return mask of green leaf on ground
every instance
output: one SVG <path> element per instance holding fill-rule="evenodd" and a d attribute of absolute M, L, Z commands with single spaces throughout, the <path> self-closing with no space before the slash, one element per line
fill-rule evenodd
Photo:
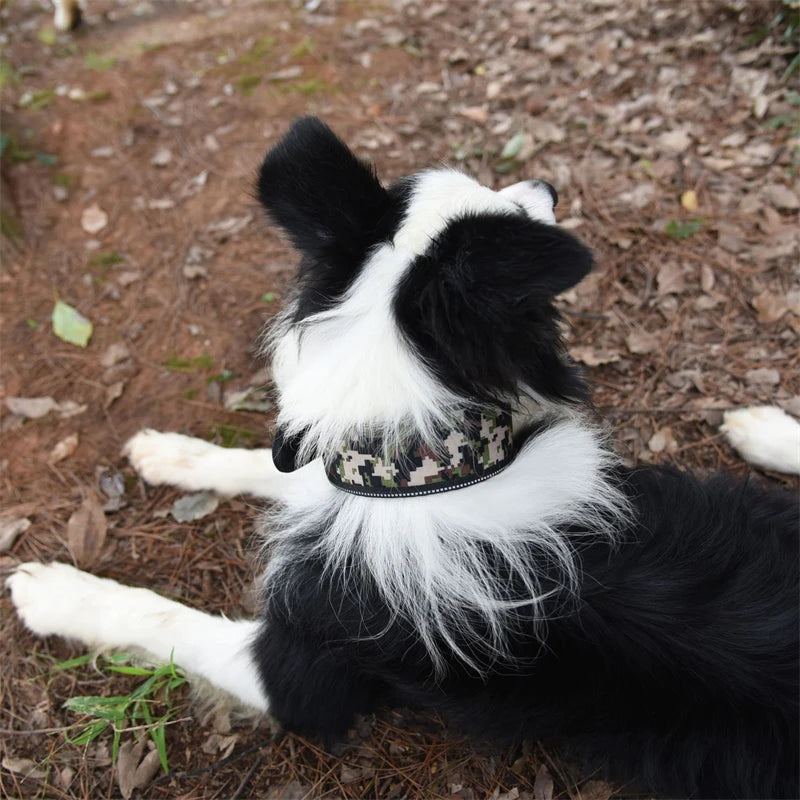
<path fill-rule="evenodd" d="M 56 31 L 52 28 L 42 28 L 37 33 L 37 39 L 44 44 L 48 46 L 53 46 L 56 41 Z"/>
<path fill-rule="evenodd" d="M 84 59 L 84 63 L 87 68 L 97 71 L 106 71 L 112 68 L 116 65 L 116 58 L 112 56 L 102 56 L 92 51 L 85 53 Z"/>
<path fill-rule="evenodd" d="M 167 370 L 182 372 L 191 372 L 197 369 L 202 369 L 209 370 L 214 368 L 214 361 L 207 352 L 203 352 L 200 356 L 189 358 L 180 357 L 173 353 L 163 365 Z"/>
<path fill-rule="evenodd" d="M 93 326 L 91 322 L 73 307 L 57 299 L 52 315 L 53 332 L 62 340 L 81 347 L 86 347 L 93 332 Z"/>
<path fill-rule="evenodd" d="M 696 234 L 702 229 L 703 221 L 701 218 L 693 218 L 684 221 L 672 220 L 665 227 L 664 232 L 672 238 L 681 240 L 686 239 Z"/>

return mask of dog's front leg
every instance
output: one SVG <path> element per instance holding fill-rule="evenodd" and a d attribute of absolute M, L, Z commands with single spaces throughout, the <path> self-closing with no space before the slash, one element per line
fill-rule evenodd
<path fill-rule="evenodd" d="M 162 433 L 152 430 L 143 430 L 131 438 L 125 446 L 124 451 L 139 474 L 149 483 L 155 485 L 167 484 L 191 491 L 208 490 L 227 496 L 243 493 L 270 500 L 281 500 L 294 478 L 292 473 L 282 473 L 274 466 L 271 449 L 250 450 L 221 447 L 196 438 L 176 433 Z"/>
<path fill-rule="evenodd" d="M 21 618 L 29 629 L 40 636 L 56 635 L 80 641 L 93 649 L 130 650 L 150 656 L 157 663 L 168 663 L 171 659 L 188 673 L 204 679 L 214 686 L 229 693 L 245 705 L 266 713 L 269 707 L 251 651 L 258 629 L 256 621 L 233 621 L 189 608 L 146 589 L 128 587 L 109 579 L 99 578 L 62 563 L 45 564 L 33 562 L 21 565 L 8 581 L 14 603 Z"/>

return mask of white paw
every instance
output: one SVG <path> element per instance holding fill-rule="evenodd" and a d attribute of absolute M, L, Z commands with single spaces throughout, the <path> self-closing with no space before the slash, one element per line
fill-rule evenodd
<path fill-rule="evenodd" d="M 800 423 L 779 408 L 770 406 L 762 406 L 741 409 L 725 413 L 720 431 L 724 434 L 730 443 L 746 461 L 762 468 L 793 474 L 800 474 Z"/>
<path fill-rule="evenodd" d="M 108 585 L 115 586 L 113 581 L 101 579 L 62 563 L 41 564 L 35 561 L 21 564 L 7 582 L 17 612 L 28 629 L 40 636 L 57 635 L 69 638 L 77 638 L 91 645 L 98 643 L 96 623 L 98 614 L 104 607 L 103 596 L 108 594 Z"/>
<path fill-rule="evenodd" d="M 151 485 L 160 485 L 167 484 L 193 491 L 207 488 L 208 481 L 202 468 L 204 461 L 214 456 L 218 448 L 214 445 L 199 439 L 176 433 L 162 433 L 147 428 L 133 436 L 126 444 L 123 450 L 138 473 Z"/>

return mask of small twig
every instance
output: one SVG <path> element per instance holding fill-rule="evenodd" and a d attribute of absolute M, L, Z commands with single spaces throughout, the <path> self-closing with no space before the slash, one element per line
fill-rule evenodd
<path fill-rule="evenodd" d="M 258 751 L 271 744 L 274 744 L 282 734 L 282 731 L 240 752 L 219 760 L 207 766 L 176 772 L 170 771 L 170 773 L 161 776 L 154 781 L 153 784 L 195 776 L 211 772 L 235 762 L 254 752 Z"/>
<path fill-rule="evenodd" d="M 230 800 L 239 800 L 253 775 L 256 770 L 261 764 L 263 760 L 263 753 L 254 762 L 245 774 L 236 790 L 231 796 Z"/>
<path fill-rule="evenodd" d="M 718 411 L 722 412 L 735 409 L 737 406 L 713 407 L 696 407 L 688 408 L 683 406 L 674 408 L 660 407 L 632 407 L 596 406 L 595 409 L 609 415 L 638 414 L 658 414 L 679 413 L 693 416 L 699 413 Z"/>

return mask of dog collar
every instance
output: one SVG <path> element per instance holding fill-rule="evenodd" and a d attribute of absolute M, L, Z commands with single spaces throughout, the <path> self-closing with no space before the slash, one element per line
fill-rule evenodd
<path fill-rule="evenodd" d="M 341 491 L 371 497 L 411 497 L 443 492 L 461 488 L 483 481 L 503 470 L 515 457 L 510 408 L 464 411 L 451 426 L 438 429 L 434 442 L 421 442 L 418 437 L 404 439 L 388 456 L 381 438 L 352 440 L 345 442 L 326 467 L 328 480 Z"/>

